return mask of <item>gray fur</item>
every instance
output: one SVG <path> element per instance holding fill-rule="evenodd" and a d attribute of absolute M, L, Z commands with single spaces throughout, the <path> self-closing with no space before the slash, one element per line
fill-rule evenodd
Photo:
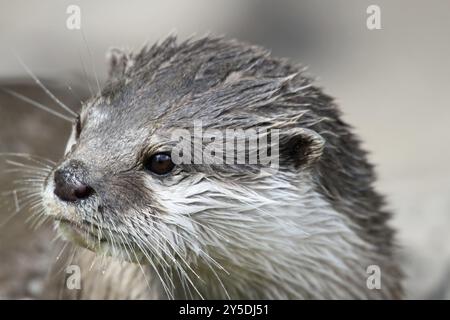
<path fill-rule="evenodd" d="M 279 297 L 304 298 L 326 297 L 331 298 L 362 298 L 371 297 L 398 298 L 402 296 L 401 275 L 396 262 L 394 232 L 387 224 L 391 214 L 385 210 L 383 199 L 373 188 L 375 174 L 358 139 L 343 120 L 337 105 L 305 76 L 302 69 L 284 60 L 274 58 L 264 49 L 235 41 L 209 37 L 177 43 L 173 36 L 160 43 L 136 53 L 125 53 L 115 50 L 110 54 L 110 78 L 101 94 L 86 103 L 81 113 L 81 133 L 61 163 L 60 168 L 74 160 L 82 162 L 86 172 L 84 182 L 92 186 L 97 194 L 96 199 L 80 204 L 71 218 L 80 223 L 84 220 L 125 235 L 130 242 L 129 249 L 139 252 L 137 236 L 133 236 L 133 230 L 154 228 L 153 216 L 171 216 L 166 204 L 146 182 L 149 174 L 142 169 L 142 158 L 158 149 L 171 147 L 168 133 L 175 128 L 191 128 L 194 120 L 201 120 L 204 127 L 217 129 L 262 127 L 280 129 L 280 168 L 277 179 L 293 185 L 295 181 L 316 192 L 337 212 L 359 238 L 352 242 L 362 261 L 370 261 L 382 268 L 383 288 L 379 296 L 354 289 L 355 284 L 337 271 L 336 276 L 348 284 L 337 286 L 342 293 L 331 294 L 308 292 L 315 286 L 299 289 L 298 295 L 283 290 L 283 283 L 278 283 L 276 292 L 258 294 L 260 288 L 254 290 L 255 294 L 245 293 L 245 289 L 258 286 L 257 282 L 229 291 L 237 293 L 234 297 L 267 298 Z M 266 183 L 269 189 L 272 182 L 255 179 L 254 168 L 238 166 L 207 167 L 197 166 L 180 166 L 172 175 L 161 178 L 152 176 L 158 189 L 176 185 L 182 177 L 189 179 L 199 176 L 231 186 L 237 184 L 244 188 L 260 188 Z M 179 249 L 195 270 L 197 265 L 188 244 L 184 243 Z M 161 258 L 153 250 L 149 256 L 157 262 Z M 366 243 L 374 250 L 366 253 L 363 248 Z M 204 297 L 209 298 L 208 293 L 218 291 L 204 289 Z M 323 265 L 324 271 L 335 267 Z M 141 255 L 137 260 L 149 262 Z M 273 197 L 277 197 L 277 190 L 272 190 Z M 211 286 L 220 286 L 211 280 Z M 165 246 L 168 252 L 175 249 Z M 299 177 L 308 177 L 304 182 Z M 114 236 L 106 235 L 109 241 Z M 210 297 L 221 297 L 219 293 Z M 174 240 L 178 245 L 182 240 Z"/>

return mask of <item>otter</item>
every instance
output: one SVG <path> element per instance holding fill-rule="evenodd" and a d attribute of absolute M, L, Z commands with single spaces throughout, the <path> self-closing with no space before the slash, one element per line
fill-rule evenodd
<path fill-rule="evenodd" d="M 85 102 L 74 123 L 64 156 L 46 176 L 41 193 L 46 217 L 53 219 L 57 233 L 86 250 L 80 250 L 79 259 L 82 270 L 93 255 L 107 257 L 106 279 L 110 282 L 101 289 L 103 297 L 181 299 L 396 299 L 402 297 L 402 274 L 397 261 L 395 231 L 388 225 L 391 214 L 385 207 L 383 197 L 374 190 L 375 173 L 359 140 L 343 118 L 333 99 L 316 86 L 302 67 L 272 56 L 261 47 L 219 37 L 207 37 L 178 42 L 173 35 L 160 42 L 132 53 L 113 48 L 109 53 L 109 77 L 101 92 Z M 177 129 L 192 130 L 195 121 L 201 121 L 203 128 L 214 130 L 264 128 L 278 131 L 277 149 L 279 162 L 276 169 L 256 164 L 175 163 L 173 152 L 175 143 L 170 135 Z M 367 271 L 370 266 L 378 266 L 381 277 L 381 288 L 369 288 Z M 92 297 L 96 286 L 97 277 L 91 277 L 82 288 L 82 297 Z"/>

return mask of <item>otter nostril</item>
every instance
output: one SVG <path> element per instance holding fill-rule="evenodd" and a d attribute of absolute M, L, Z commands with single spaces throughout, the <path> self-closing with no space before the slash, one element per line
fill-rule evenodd
<path fill-rule="evenodd" d="M 74 195 L 79 199 L 83 199 L 87 198 L 93 193 L 93 189 L 90 187 L 86 185 L 80 185 L 74 188 Z"/>
<path fill-rule="evenodd" d="M 55 185 L 54 188 L 54 193 L 57 197 L 63 201 L 68 202 L 76 202 L 74 201 L 85 199 L 91 196 L 95 191 L 89 186 L 85 184 L 81 183 L 72 177 L 71 177 L 69 173 L 64 170 L 57 170 L 54 174 L 54 181 Z"/>

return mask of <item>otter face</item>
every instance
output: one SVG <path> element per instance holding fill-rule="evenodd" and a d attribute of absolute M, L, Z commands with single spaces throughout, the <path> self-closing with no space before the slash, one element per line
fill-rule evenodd
<path fill-rule="evenodd" d="M 228 219 L 243 222 L 244 230 L 234 229 L 236 238 L 246 230 L 245 222 L 249 219 L 270 219 L 270 214 L 263 209 L 267 205 L 282 207 L 268 191 L 273 186 L 279 186 L 288 191 L 297 192 L 296 179 L 292 185 L 284 181 L 291 181 L 292 171 L 279 170 L 256 163 L 236 163 L 238 154 L 233 152 L 233 163 L 226 162 L 227 154 L 223 154 L 224 164 L 214 162 L 211 152 L 205 152 L 205 144 L 211 140 L 207 133 L 212 129 L 226 136 L 225 131 L 231 129 L 244 130 L 253 120 L 255 127 L 259 124 L 247 114 L 235 111 L 229 114 L 223 113 L 223 106 L 219 104 L 195 105 L 193 101 L 186 100 L 186 105 L 174 110 L 160 110 L 145 98 L 125 106 L 121 99 L 109 100 L 101 96 L 88 102 L 83 108 L 73 127 L 64 157 L 46 180 L 44 198 L 48 213 L 54 217 L 58 229 L 66 237 L 78 244 L 100 253 L 119 256 L 128 260 L 154 259 L 188 259 L 190 253 L 216 246 L 226 238 L 224 231 Z M 279 141 L 286 145 L 283 155 L 287 154 L 287 162 L 293 149 L 301 145 L 310 148 L 311 152 L 304 152 L 303 164 L 307 163 L 306 156 L 313 157 L 313 150 L 319 153 L 323 141 L 311 131 L 289 127 Z M 180 145 L 177 133 L 187 133 L 192 145 L 192 160 L 185 162 L 172 159 L 178 154 L 173 151 Z M 195 131 L 199 120 L 202 125 L 200 162 L 194 153 Z M 226 92 L 236 89 L 226 84 L 223 89 L 201 99 L 213 102 Z M 268 94 L 259 86 L 255 95 Z M 236 145 L 245 139 L 236 134 Z M 271 82 L 267 87 L 271 95 L 274 88 Z M 245 159 L 252 151 L 243 149 Z M 210 244 L 202 239 L 206 236 L 212 238 Z M 251 218 L 248 212 L 257 212 L 256 217 Z M 294 169 L 298 165 L 293 161 L 289 164 Z M 236 122 L 236 117 L 240 117 L 243 123 Z M 221 117 L 213 117 L 214 113 L 220 113 Z M 130 87 L 119 88 L 126 92 Z"/>
<path fill-rule="evenodd" d="M 150 181 L 158 182 L 164 174 L 169 174 L 173 166 L 169 155 L 168 159 L 162 158 L 167 150 L 157 141 L 158 137 L 141 122 L 129 115 L 130 109 L 116 110 L 111 107 L 95 100 L 84 107 L 74 125 L 63 159 L 47 178 L 44 194 L 44 202 L 50 215 L 54 216 L 58 230 L 66 237 L 78 244 L 97 252 L 112 255 L 118 255 L 128 260 L 141 260 L 139 245 L 143 245 L 142 241 L 150 241 L 149 235 L 142 230 L 153 230 L 154 216 L 164 212 L 155 195 L 148 188 Z M 118 122 L 117 118 L 131 124 L 124 126 Z M 146 243 L 142 250 L 150 245 Z"/>
<path fill-rule="evenodd" d="M 236 42 L 209 38 L 177 44 L 172 37 L 161 44 L 134 54 L 112 51 L 110 58 L 110 78 L 103 92 L 85 104 L 74 126 L 64 157 L 47 178 L 42 196 L 49 216 L 54 218 L 58 230 L 68 239 L 98 253 L 150 264 L 163 277 L 190 279 L 200 277 L 207 280 L 199 285 L 198 294 L 209 292 L 209 296 L 224 297 L 216 292 L 225 286 L 232 297 L 308 297 L 310 289 L 316 290 L 316 296 L 331 296 L 341 289 L 330 280 L 330 286 L 311 288 L 315 280 L 330 274 L 351 278 L 347 272 L 353 268 L 360 252 L 370 252 L 365 241 L 353 232 L 355 221 L 338 212 L 328 199 L 343 199 L 347 187 L 355 198 L 354 178 L 345 166 L 356 167 L 356 175 L 371 175 L 370 170 L 355 163 L 365 156 L 357 149 L 346 163 L 342 158 L 348 155 L 353 142 L 345 124 L 341 122 L 332 101 L 309 83 L 300 71 L 283 61 L 270 58 L 265 50 Z M 279 154 L 277 169 L 258 163 L 216 162 L 218 153 L 225 159 L 225 147 L 220 146 L 212 152 L 201 152 L 200 160 L 194 149 L 183 149 L 183 156 L 194 154 L 179 161 L 179 143 L 186 140 L 191 147 L 199 138 L 195 127 L 200 122 L 203 132 L 215 132 L 215 138 L 203 135 L 199 148 L 221 136 L 226 137 L 226 130 L 264 129 L 277 131 L 277 137 L 271 136 L 271 154 Z M 260 160 L 262 151 L 259 139 L 254 149 L 245 149 L 243 159 L 248 159 L 255 153 Z M 324 263 L 328 258 L 330 267 L 324 274 L 316 274 L 314 263 Z M 328 160 L 325 165 L 320 161 L 325 154 Z M 342 188 L 335 188 L 335 180 L 342 184 Z M 208 286 L 208 279 L 215 282 L 215 286 Z M 348 140 L 339 143 L 338 136 Z M 280 283 L 288 286 L 281 291 Z M 345 147 L 338 151 L 337 143 Z M 185 135 L 180 141 L 180 131 Z"/>
<path fill-rule="evenodd" d="M 231 218 L 236 221 L 249 219 L 247 211 L 257 211 L 262 216 L 267 217 L 260 208 L 269 203 L 277 205 L 273 196 L 259 194 L 258 188 L 264 190 L 283 181 L 283 175 L 293 175 L 289 170 L 273 176 L 266 171 L 262 173 L 258 164 L 241 164 L 231 163 L 215 165 L 203 153 L 199 162 L 174 164 L 171 157 L 177 144 L 172 133 L 180 129 L 191 134 L 196 121 L 201 121 L 202 129 L 224 132 L 229 129 L 245 130 L 249 128 L 283 129 L 280 137 L 286 161 L 293 168 L 309 163 L 320 155 L 323 142 L 321 137 L 310 130 L 298 128 L 288 114 L 278 115 L 274 103 L 284 103 L 284 94 L 295 94 L 299 86 L 307 87 L 307 80 L 294 77 L 294 73 L 285 66 L 274 66 L 263 74 L 258 74 L 257 64 L 266 61 L 275 64 L 261 49 L 223 40 L 201 40 L 176 47 L 172 39 L 156 48 L 145 49 L 134 57 L 113 51 L 111 79 L 101 95 L 85 104 L 73 128 L 64 158 L 48 177 L 43 195 L 48 214 L 54 216 L 58 228 L 66 237 L 92 250 L 120 256 L 133 260 L 145 257 L 155 259 L 174 259 L 179 255 L 187 258 L 187 251 L 205 250 L 210 244 L 197 240 L 206 234 L 217 241 L 224 238 L 220 230 L 226 225 L 221 222 Z M 198 217 L 214 217 L 214 225 Z M 296 185 L 283 186 L 296 191 Z"/>

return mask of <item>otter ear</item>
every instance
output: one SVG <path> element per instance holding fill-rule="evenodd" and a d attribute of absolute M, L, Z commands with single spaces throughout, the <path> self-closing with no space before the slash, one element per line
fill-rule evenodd
<path fill-rule="evenodd" d="M 321 157 L 325 143 L 324 138 L 316 132 L 312 130 L 303 128 L 292 128 L 285 131 L 286 130 L 280 129 L 280 155 L 288 164 L 291 163 L 297 168 L 309 166 L 316 162 Z"/>
<path fill-rule="evenodd" d="M 132 64 L 132 58 L 130 54 L 123 51 L 117 48 L 112 48 L 107 51 L 106 57 L 108 70 L 109 78 L 114 79 L 121 78 L 127 70 Z"/>

